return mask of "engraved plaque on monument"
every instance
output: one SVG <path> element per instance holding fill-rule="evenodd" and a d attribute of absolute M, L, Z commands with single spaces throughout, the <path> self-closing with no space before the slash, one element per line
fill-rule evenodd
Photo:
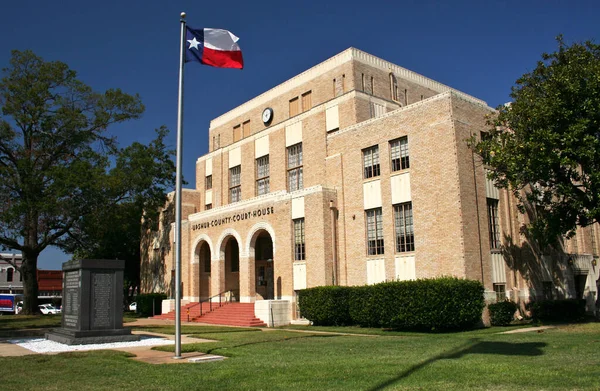
<path fill-rule="evenodd" d="M 131 341 L 139 340 L 139 336 L 131 334 L 130 330 L 123 327 L 123 279 L 124 261 L 118 260 L 75 260 L 63 263 L 63 298 L 62 327 L 46 334 L 47 339 L 71 345 Z"/>

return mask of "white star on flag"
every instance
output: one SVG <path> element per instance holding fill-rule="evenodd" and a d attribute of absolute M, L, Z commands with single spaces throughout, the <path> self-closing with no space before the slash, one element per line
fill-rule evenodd
<path fill-rule="evenodd" d="M 194 36 L 192 40 L 187 40 L 187 43 L 188 41 L 190 45 L 188 49 L 195 48 L 196 50 L 200 50 L 198 49 L 198 45 L 201 43 L 195 39 L 197 38 L 195 37 Z"/>

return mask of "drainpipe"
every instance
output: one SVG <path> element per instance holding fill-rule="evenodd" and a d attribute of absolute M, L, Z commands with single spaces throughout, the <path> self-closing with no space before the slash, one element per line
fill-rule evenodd
<path fill-rule="evenodd" d="M 337 235 L 336 224 L 336 214 L 337 210 L 332 199 L 331 201 L 330 199 L 329 204 L 331 216 L 331 227 L 332 247 L 333 269 L 333 285 L 338 285 L 338 271 L 337 252 L 336 239 Z"/>

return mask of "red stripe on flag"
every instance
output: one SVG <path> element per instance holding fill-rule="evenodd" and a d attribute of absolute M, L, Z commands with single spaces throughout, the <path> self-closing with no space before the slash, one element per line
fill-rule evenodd
<path fill-rule="evenodd" d="M 206 65 L 223 68 L 230 68 L 243 69 L 243 60 L 241 51 L 222 51 L 211 49 L 204 47 L 203 50 L 202 60 L 201 62 Z"/>

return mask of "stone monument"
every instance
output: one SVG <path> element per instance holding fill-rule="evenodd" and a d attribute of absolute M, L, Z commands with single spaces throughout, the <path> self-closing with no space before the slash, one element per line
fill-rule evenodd
<path fill-rule="evenodd" d="M 139 336 L 131 334 L 131 330 L 123 327 L 123 280 L 124 260 L 100 260 L 82 259 L 63 263 L 63 290 L 62 327 L 45 334 L 47 339 L 70 345 L 134 341 L 139 340 Z"/>

